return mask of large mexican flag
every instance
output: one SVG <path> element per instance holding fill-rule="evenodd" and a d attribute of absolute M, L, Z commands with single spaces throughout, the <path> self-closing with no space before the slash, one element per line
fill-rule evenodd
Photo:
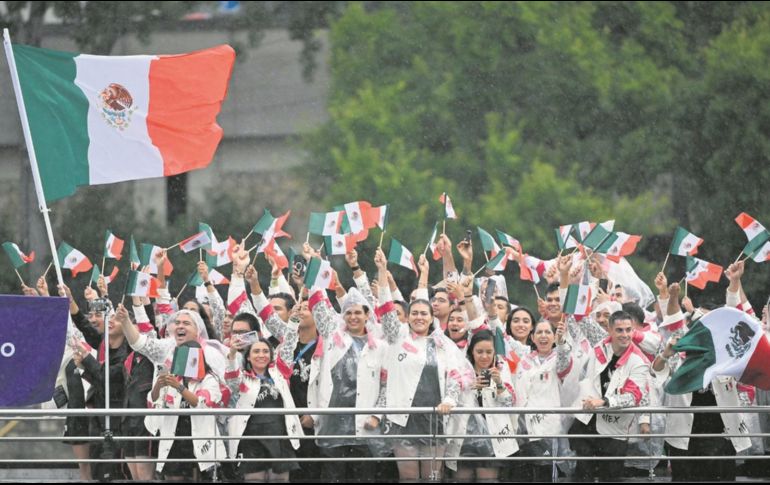
<path fill-rule="evenodd" d="M 46 201 L 52 201 L 73 194 L 77 186 L 103 184 L 137 179 L 168 176 L 208 166 L 223 135 L 216 120 L 225 96 L 235 56 L 233 49 L 226 45 L 181 55 L 94 56 L 18 45 L 12 47 Z"/>
<path fill-rule="evenodd" d="M 679 340 L 673 349 L 686 353 L 686 358 L 664 389 L 671 394 L 681 394 L 706 388 L 716 376 L 732 376 L 745 385 L 753 385 L 763 389 L 770 389 L 770 343 L 764 334 L 758 321 L 749 315 L 734 308 L 722 307 L 709 313 L 691 325 L 690 330 Z"/>

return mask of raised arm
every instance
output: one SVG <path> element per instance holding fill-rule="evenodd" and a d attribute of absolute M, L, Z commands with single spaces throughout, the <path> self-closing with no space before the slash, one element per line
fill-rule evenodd
<path fill-rule="evenodd" d="M 383 332 L 388 343 L 393 344 L 397 341 L 401 332 L 402 324 L 398 319 L 387 282 L 387 259 L 380 247 L 376 251 L 374 261 L 378 270 L 379 298 L 380 306 L 377 313 L 380 314 Z"/>

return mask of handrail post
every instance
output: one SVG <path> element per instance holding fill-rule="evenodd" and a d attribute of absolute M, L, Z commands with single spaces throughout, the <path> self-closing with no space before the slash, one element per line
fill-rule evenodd
<path fill-rule="evenodd" d="M 438 452 L 437 432 L 438 430 L 438 422 L 437 420 L 434 428 L 434 419 L 438 419 L 436 413 L 437 411 L 435 406 L 430 416 L 429 428 L 433 458 L 431 462 L 431 472 L 430 481 L 436 482 L 440 481 L 438 477 L 436 460 Z M 420 463 L 417 465 L 421 467 Z"/>

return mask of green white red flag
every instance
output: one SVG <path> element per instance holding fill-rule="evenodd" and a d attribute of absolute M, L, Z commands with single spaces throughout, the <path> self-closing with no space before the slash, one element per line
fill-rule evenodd
<path fill-rule="evenodd" d="M 212 242 L 209 235 L 206 231 L 202 231 L 187 238 L 179 243 L 179 247 L 183 252 L 188 253 L 195 250 L 202 249 L 206 249 L 210 248 Z"/>
<path fill-rule="evenodd" d="M 289 262 L 287 257 L 278 245 L 276 240 L 273 240 L 265 249 L 266 256 L 272 257 L 275 262 L 280 270 L 282 270 L 289 267 Z"/>
<path fill-rule="evenodd" d="M 310 217 L 308 230 L 311 234 L 328 236 L 340 233 L 343 219 L 344 211 L 331 211 L 333 212 L 319 213 L 311 212 Z"/>
<path fill-rule="evenodd" d="M 693 256 L 698 253 L 698 248 L 703 242 L 703 240 L 682 227 L 677 227 L 669 250 L 670 254 L 681 256 Z"/>
<path fill-rule="evenodd" d="M 356 240 L 353 234 L 335 234 L 333 235 L 324 237 L 324 246 L 326 249 L 328 255 L 345 255 L 354 249 L 356 245 Z"/>
<path fill-rule="evenodd" d="M 536 284 L 539 283 L 542 276 L 546 270 L 546 266 L 544 261 L 538 258 L 524 254 L 519 262 L 520 274 L 520 279 L 526 281 L 530 281 Z"/>
<path fill-rule="evenodd" d="M 630 255 L 634 253 L 638 244 L 642 237 L 637 235 L 632 235 L 622 232 L 616 232 L 614 240 L 607 250 L 606 252 L 607 258 L 619 264 L 621 258 Z"/>
<path fill-rule="evenodd" d="M 15 243 L 9 242 L 4 242 L 2 245 L 3 248 L 10 260 L 13 266 L 17 269 L 27 263 L 34 261 L 35 255 L 33 250 L 29 255 L 25 255 L 19 248 Z"/>
<path fill-rule="evenodd" d="M 521 252 L 521 245 L 519 241 L 515 238 L 499 230 L 496 230 L 500 244 L 503 246 L 508 246 L 513 248 L 520 252 Z"/>
<path fill-rule="evenodd" d="M 329 289 L 333 282 L 333 273 L 331 265 L 329 261 L 313 257 L 308 263 L 304 280 L 304 286 L 312 291 L 318 289 Z"/>
<path fill-rule="evenodd" d="M 489 270 L 497 272 L 503 271 L 505 268 L 509 259 L 505 251 L 498 251 L 496 255 L 486 263 L 485 267 Z M 510 249 L 507 250 L 510 251 Z"/>
<path fill-rule="evenodd" d="M 105 284 L 109 285 L 113 281 L 114 281 L 118 274 L 119 270 L 117 266 L 115 266 L 109 275 L 104 275 Z M 91 275 L 91 283 L 96 284 L 98 283 L 99 276 L 102 274 L 98 265 L 94 265 Z"/>
<path fill-rule="evenodd" d="M 744 385 L 757 387 L 766 390 L 770 389 L 770 343 L 762 330 L 760 322 L 746 313 L 730 307 L 722 307 L 710 312 L 700 319 L 692 323 L 688 332 L 680 338 L 674 348 L 675 352 L 685 352 L 685 360 L 673 375 L 664 390 L 672 395 L 698 391 L 709 387 L 714 378 L 722 376 L 731 376 Z"/>
<path fill-rule="evenodd" d="M 12 47 L 45 198 L 49 202 L 74 194 L 77 186 L 113 183 L 122 181 L 169 176 L 208 166 L 224 133 L 216 120 L 226 93 L 235 57 L 234 49 L 226 45 L 180 55 L 97 56 L 57 51 L 16 44 Z"/>
<path fill-rule="evenodd" d="M 82 253 L 65 242 L 62 242 L 57 250 L 57 255 L 61 267 L 67 269 L 71 270 L 73 277 L 76 277 L 80 273 L 90 270 L 93 266 L 89 259 Z"/>
<path fill-rule="evenodd" d="M 457 217 L 455 212 L 450 198 L 446 192 L 445 192 L 440 196 L 439 201 L 444 204 L 445 212 L 445 219 L 456 219 Z"/>
<path fill-rule="evenodd" d="M 141 261 L 133 235 L 131 235 L 130 239 L 130 243 L 129 256 L 131 268 L 133 270 L 137 269 L 141 265 Z"/>
<path fill-rule="evenodd" d="M 686 282 L 690 285 L 700 289 L 704 289 L 708 282 L 718 282 L 721 278 L 724 269 L 720 266 L 691 256 L 687 256 L 686 261 Z"/>
<path fill-rule="evenodd" d="M 412 270 L 417 274 L 418 270 L 412 253 L 396 239 L 392 239 L 390 249 L 388 256 L 388 261 Z"/>
<path fill-rule="evenodd" d="M 564 302 L 562 303 L 563 312 L 567 314 L 582 316 L 590 314 L 591 303 L 592 297 L 590 285 L 579 285 L 573 284 L 568 287 Z"/>
<path fill-rule="evenodd" d="M 492 254 L 490 254 L 493 258 L 501 251 L 500 247 L 497 243 L 492 235 L 480 227 L 477 226 L 477 228 L 482 245 L 483 250 Z"/>
<path fill-rule="evenodd" d="M 434 227 L 428 246 L 431 252 L 433 260 L 437 260 L 441 259 L 441 255 L 437 248 L 437 243 L 436 243 L 438 235 L 438 223 L 434 223 Z"/>
<path fill-rule="evenodd" d="M 753 257 L 762 247 L 766 243 L 770 240 L 770 232 L 767 231 L 764 226 L 745 212 L 738 215 L 735 220 L 736 222 L 742 229 L 746 235 L 748 242 L 742 251 L 742 254 Z"/>
<path fill-rule="evenodd" d="M 200 381 L 205 377 L 205 361 L 203 348 L 196 347 L 180 346 L 175 348 L 170 374 Z"/>
<path fill-rule="evenodd" d="M 105 239 L 104 258 L 110 258 L 120 260 L 122 257 L 122 252 L 124 245 L 124 240 L 117 238 L 110 230 L 106 230 Z"/>
<path fill-rule="evenodd" d="M 141 243 L 140 248 L 140 262 L 142 266 L 150 266 L 150 274 L 158 274 L 158 268 L 154 257 L 164 250 L 161 247 L 146 243 Z M 173 266 L 167 256 L 166 258 L 163 269 L 163 271 L 165 276 L 169 276 L 173 271 Z"/>
<path fill-rule="evenodd" d="M 158 291 L 159 283 L 157 279 L 150 274 L 137 271 L 129 271 L 126 290 L 126 296 L 146 297 L 153 298 L 158 296 Z"/>
<path fill-rule="evenodd" d="M 205 257 L 208 267 L 220 267 L 229 263 L 232 261 L 232 252 L 237 243 L 232 237 L 228 236 L 227 241 L 217 242 L 213 242 Z"/>

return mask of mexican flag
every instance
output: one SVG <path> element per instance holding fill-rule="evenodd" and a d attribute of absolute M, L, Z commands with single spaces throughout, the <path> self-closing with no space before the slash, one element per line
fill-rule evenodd
<path fill-rule="evenodd" d="M 202 348 L 196 348 L 185 346 L 180 346 L 175 349 L 174 355 L 170 371 L 170 374 L 201 381 L 205 375 L 205 363 L 204 352 Z"/>
<path fill-rule="evenodd" d="M 105 282 L 108 286 L 114 280 L 119 272 L 118 266 L 115 266 L 112 271 L 109 275 L 104 275 Z M 90 280 L 92 284 L 98 284 L 98 279 L 101 274 L 100 269 L 98 265 L 94 265 L 91 276 L 91 280 Z"/>
<path fill-rule="evenodd" d="M 619 264 L 621 256 L 622 257 L 630 255 L 635 251 L 638 244 L 642 237 L 637 235 L 630 235 L 623 232 L 614 233 L 616 237 L 606 252 L 607 258 Z"/>
<path fill-rule="evenodd" d="M 377 226 L 383 231 L 385 232 L 389 217 L 389 204 L 378 206 L 379 207 L 374 207 L 369 211 L 368 218 L 372 223 Z"/>
<path fill-rule="evenodd" d="M 206 231 L 202 231 L 180 242 L 179 245 L 180 249 L 185 253 L 188 253 L 197 249 L 206 249 L 211 247 L 211 240 L 209 235 Z"/>
<path fill-rule="evenodd" d="M 681 256 L 692 256 L 697 254 L 699 246 L 703 243 L 703 239 L 700 238 L 681 227 L 677 227 L 669 251 L 670 254 Z"/>
<path fill-rule="evenodd" d="M 367 214 L 372 208 L 371 203 L 364 201 L 357 201 L 344 204 L 344 209 L 348 222 L 350 228 L 350 232 L 357 235 L 362 234 L 369 229 L 372 225 L 367 224 Z M 363 240 L 357 236 L 356 240 L 358 241 Z"/>
<path fill-rule="evenodd" d="M 217 242 L 212 242 L 211 249 L 207 250 L 207 254 L 205 255 L 205 259 L 209 267 L 219 267 L 227 264 L 232 261 L 232 251 L 237 242 L 233 238 L 228 236 L 227 241 Z"/>
<path fill-rule="evenodd" d="M 501 231 L 496 229 L 499 241 L 502 246 L 509 246 L 515 249 L 520 252 L 521 250 L 521 245 L 519 241 L 515 238 Z"/>
<path fill-rule="evenodd" d="M 450 198 L 446 192 L 445 192 L 440 196 L 439 201 L 444 204 L 445 210 L 445 219 L 456 219 L 457 217 L 455 212 Z"/>
<path fill-rule="evenodd" d="M 140 262 L 142 266 L 149 266 L 151 274 L 158 274 L 158 268 L 154 260 L 154 255 L 156 255 L 164 249 L 161 247 L 145 243 L 141 243 Z M 163 270 L 165 276 L 169 276 L 173 271 L 173 266 L 167 256 Z"/>
<path fill-rule="evenodd" d="M 217 285 L 229 284 L 229 280 L 223 275 L 215 269 L 209 267 L 209 279 L 212 284 Z M 204 282 L 197 270 L 194 270 L 187 282 L 188 286 L 198 287 L 204 284 Z"/>
<path fill-rule="evenodd" d="M 576 248 L 577 242 L 572 235 L 573 229 L 573 225 L 563 225 L 554 229 L 556 238 L 557 246 L 560 252 L 566 249 Z"/>
<path fill-rule="evenodd" d="M 606 254 L 618 238 L 616 234 L 609 230 L 603 225 L 600 224 L 595 226 L 587 236 L 583 239 L 582 244 L 596 252 Z"/>
<path fill-rule="evenodd" d="M 120 260 L 122 257 L 122 252 L 124 245 L 124 240 L 117 238 L 110 230 L 106 230 L 105 239 L 104 258 L 110 258 Z"/>
<path fill-rule="evenodd" d="M 746 235 L 748 242 L 741 253 L 743 254 L 752 256 L 761 249 L 764 244 L 770 240 L 770 232 L 767 231 L 764 226 L 757 221 L 752 217 L 744 212 L 738 215 L 735 220 L 736 222 L 742 229 Z"/>
<path fill-rule="evenodd" d="M 70 269 L 74 278 L 79 273 L 90 270 L 93 266 L 89 259 L 81 252 L 64 242 L 62 242 L 57 250 L 57 257 L 62 268 Z"/>
<path fill-rule="evenodd" d="M 340 233 L 340 229 L 344 212 L 338 211 L 332 211 L 334 212 L 322 213 L 311 212 L 310 217 L 308 230 L 311 234 L 327 236 Z"/>
<path fill-rule="evenodd" d="M 265 208 L 263 215 L 251 231 L 262 235 L 262 240 L 257 250 L 257 253 L 263 252 L 272 239 L 280 237 L 292 237 L 281 229 L 290 215 L 291 209 L 278 218 L 273 217 L 270 211 Z"/>
<path fill-rule="evenodd" d="M 212 228 L 207 224 L 202 222 L 199 222 L 198 227 L 199 232 L 205 232 L 207 235 L 212 244 L 213 244 L 217 242 L 217 240 L 214 233 Z"/>
<path fill-rule="evenodd" d="M 665 392 L 672 394 L 681 394 L 707 388 L 713 379 L 720 376 L 732 376 L 744 385 L 752 385 L 765 390 L 770 389 L 770 344 L 761 327 L 761 323 L 751 316 L 734 308 L 723 307 L 712 311 L 692 324 L 689 331 L 679 340 L 674 349 L 679 352 L 686 352 L 685 360 L 666 385 Z"/>
<path fill-rule="evenodd" d="M 761 246 L 760 249 L 754 251 L 753 255 L 751 257 L 752 260 L 759 263 L 765 262 L 770 260 L 770 242 L 767 242 Z"/>
<path fill-rule="evenodd" d="M 520 273 L 520 279 L 526 281 L 530 281 L 536 284 L 540 282 L 541 277 L 547 269 L 544 261 L 532 256 L 525 254 L 522 257 L 519 263 Z"/>
<path fill-rule="evenodd" d="M 487 252 L 491 252 L 492 257 L 496 256 L 500 251 L 500 247 L 495 240 L 492 235 L 480 227 L 477 226 L 477 228 L 482 245 L 483 250 Z"/>
<path fill-rule="evenodd" d="M 569 285 L 562 307 L 564 313 L 574 315 L 588 315 L 590 311 L 592 297 L 591 290 L 589 285 L 573 285 Z"/>
<path fill-rule="evenodd" d="M 333 279 L 333 274 L 331 265 L 328 260 L 322 260 L 318 258 L 311 258 L 310 262 L 308 263 L 304 280 L 304 286 L 311 290 L 316 289 L 327 289 L 331 286 Z"/>
<path fill-rule="evenodd" d="M 287 257 L 280 248 L 274 239 L 265 249 L 266 256 L 272 257 L 276 263 L 279 269 L 282 270 L 289 267 L 289 262 Z"/>
<path fill-rule="evenodd" d="M 498 271 L 503 271 L 505 268 L 508 260 L 507 253 L 503 251 L 499 251 L 494 257 L 487 262 L 485 266 L 487 270 Z"/>
<path fill-rule="evenodd" d="M 222 137 L 222 128 L 215 122 L 225 96 L 235 57 L 234 49 L 225 45 L 181 55 L 97 56 L 50 50 L 15 44 L 13 51 L 46 201 L 50 202 L 73 194 L 77 186 L 113 183 L 129 180 L 169 176 L 208 166 Z"/>
<path fill-rule="evenodd" d="M 129 271 L 126 289 L 126 296 L 149 297 L 153 298 L 158 296 L 157 292 L 159 284 L 158 280 L 151 275 L 147 273 L 136 271 Z"/>
<path fill-rule="evenodd" d="M 686 280 L 688 284 L 700 289 L 704 289 L 708 282 L 718 282 L 722 276 L 723 268 L 720 266 L 691 256 L 687 256 L 686 261 Z"/>
<path fill-rule="evenodd" d="M 337 234 L 324 237 L 324 246 L 326 249 L 328 255 L 344 255 L 353 250 L 356 245 L 355 237 L 351 234 Z"/>
<path fill-rule="evenodd" d="M 141 261 L 133 235 L 131 235 L 130 239 L 129 260 L 130 258 L 131 269 L 136 269 L 141 265 Z"/>
<path fill-rule="evenodd" d="M 397 240 L 393 239 L 392 238 L 390 250 L 388 256 L 388 261 L 413 270 L 417 275 L 418 270 L 413 256 L 411 252 Z"/>
<path fill-rule="evenodd" d="M 433 231 L 428 246 L 432 254 L 433 260 L 437 260 L 441 259 L 441 255 L 437 249 L 437 245 L 436 242 L 438 234 L 437 229 L 439 224 L 435 222 Z"/>
<path fill-rule="evenodd" d="M 596 224 L 592 223 L 588 221 L 584 221 L 572 225 L 571 232 L 575 239 L 578 243 L 582 243 L 595 226 Z"/>
<path fill-rule="evenodd" d="M 23 253 L 15 243 L 9 242 L 4 242 L 2 246 L 9 258 L 13 266 L 17 269 L 27 263 L 34 261 L 35 254 L 33 250 L 28 256 Z"/>

